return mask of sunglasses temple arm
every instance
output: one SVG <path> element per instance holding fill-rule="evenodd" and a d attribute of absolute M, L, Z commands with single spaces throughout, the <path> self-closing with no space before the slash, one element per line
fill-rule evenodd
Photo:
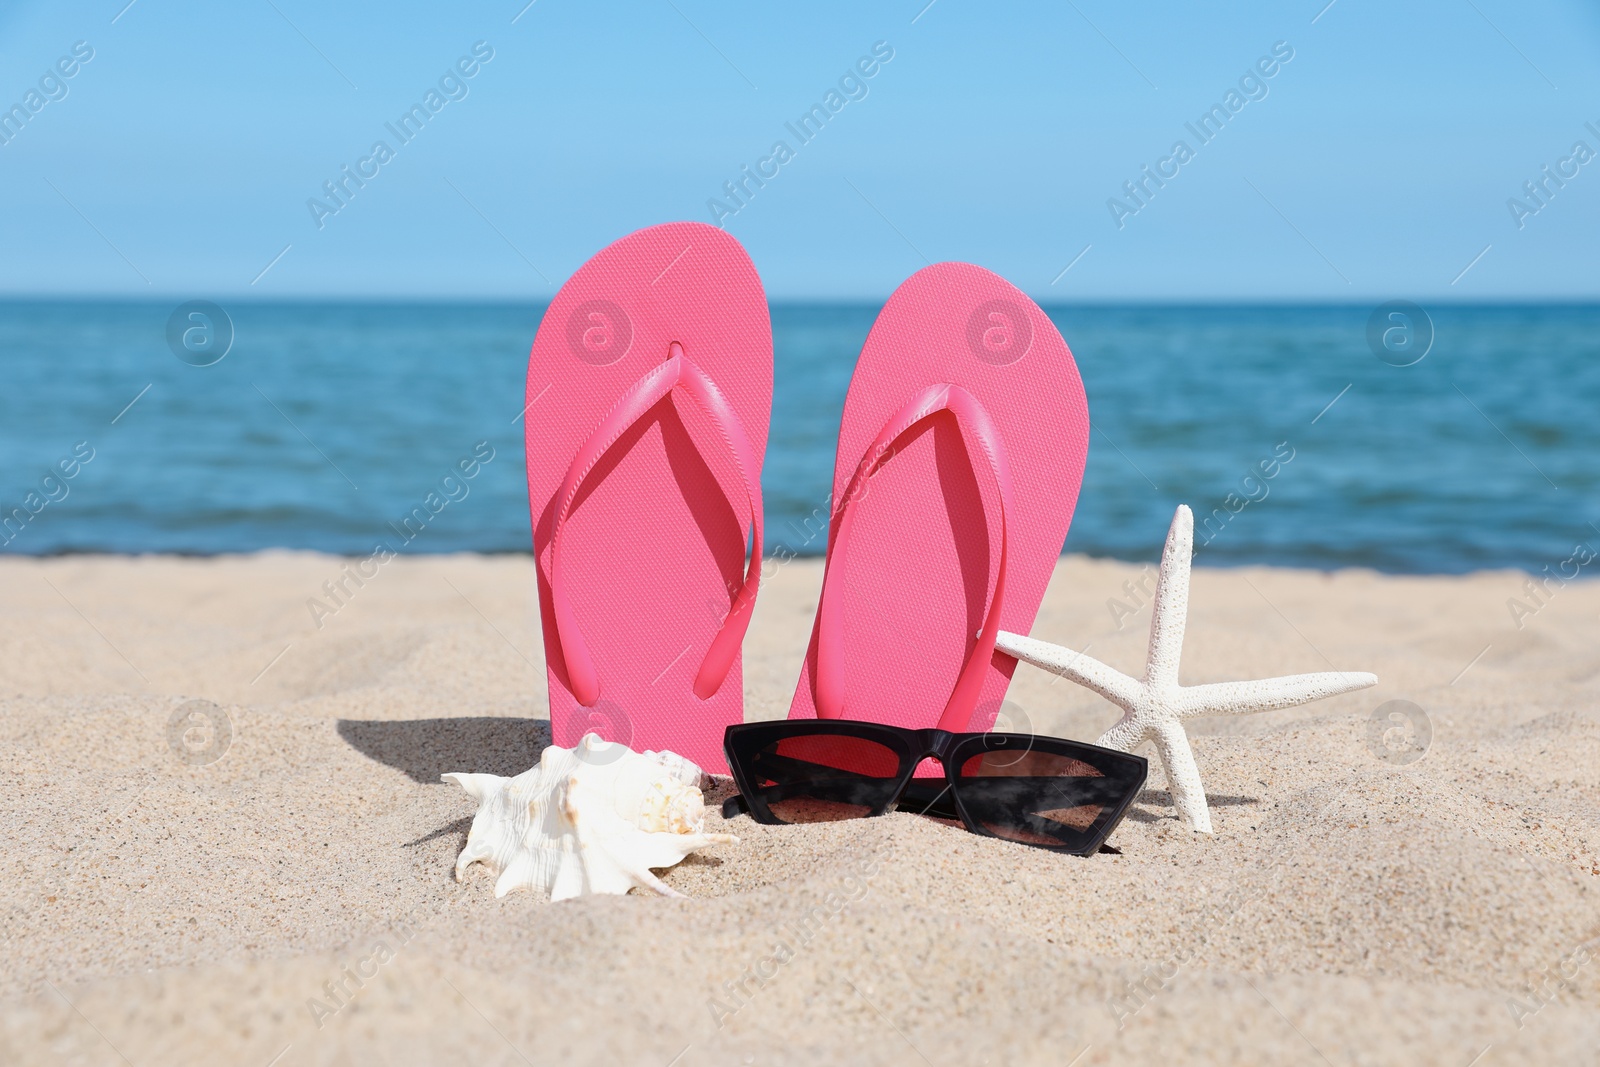
<path fill-rule="evenodd" d="M 734 818 L 740 815 L 751 813 L 747 800 L 740 794 L 735 794 L 723 801 L 722 810 L 722 816 L 725 820 Z"/>

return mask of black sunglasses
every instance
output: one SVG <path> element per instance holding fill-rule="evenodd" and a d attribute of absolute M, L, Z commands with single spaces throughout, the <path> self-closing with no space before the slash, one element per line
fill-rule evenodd
<path fill-rule="evenodd" d="M 864 721 L 810 719 L 737 724 L 726 728 L 723 747 L 740 793 L 723 804 L 725 819 L 746 811 L 760 823 L 775 824 L 829 821 L 883 815 L 893 803 L 899 809 L 962 822 L 969 831 L 1051 850 L 1087 855 L 1102 846 L 1144 784 L 1148 769 L 1146 758 L 1069 740 L 1009 733 L 953 733 L 936 729 L 915 730 Z M 927 757 L 937 757 L 944 770 L 943 778 L 913 775 Z"/>

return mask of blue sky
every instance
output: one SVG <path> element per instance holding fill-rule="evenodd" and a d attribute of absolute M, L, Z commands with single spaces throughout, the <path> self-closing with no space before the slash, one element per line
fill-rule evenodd
<path fill-rule="evenodd" d="M 301 0 L 243 0 L 225 5 L 150 0 L 7 4 L 0 12 L 0 107 L 11 108 L 44 80 L 49 99 L 0 148 L 0 295 L 545 298 L 596 249 L 637 227 L 679 218 L 714 220 L 710 201 L 748 165 L 777 172 L 722 224 L 747 245 L 774 298 L 879 298 L 927 261 L 964 259 L 990 266 L 1042 300 L 1592 299 L 1600 286 L 1600 160 L 1582 166 L 1538 206 L 1521 189 L 1583 142 L 1599 150 L 1600 16 L 1591 4 L 1458 0 L 1391 5 L 1355 0 L 1198 6 L 1077 2 L 992 5 L 963 0 L 778 5 L 672 0 L 600 5 L 557 0 L 329 6 Z M 1245 101 L 1208 144 L 1187 129 L 1280 42 L 1294 52 Z M 386 130 L 482 40 L 494 57 L 435 98 L 444 103 L 408 144 Z M 894 56 L 842 90 L 823 130 L 805 144 L 786 127 L 826 97 L 880 41 Z M 377 172 L 320 226 L 308 204 L 347 165 Z M 1122 193 L 1145 165 L 1178 170 L 1140 206 Z M 69 79 L 47 77 L 80 40 L 94 51 Z M 1516 222 L 1506 203 L 1515 196 L 1540 209 Z M 1162 164 L 1183 139 L 1194 158 Z M 779 140 L 793 152 L 780 166 L 771 155 Z M 380 139 L 394 158 L 370 161 Z M 1111 197 L 1138 211 L 1113 216 Z"/>

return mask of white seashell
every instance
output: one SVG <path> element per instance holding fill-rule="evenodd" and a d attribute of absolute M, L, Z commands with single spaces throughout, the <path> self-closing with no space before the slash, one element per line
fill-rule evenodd
<path fill-rule="evenodd" d="M 641 754 L 646 758 L 654 761 L 670 770 L 676 779 L 684 784 L 704 790 L 712 785 L 710 776 L 695 764 L 679 754 L 669 751 L 656 752 L 648 750 Z"/>
<path fill-rule="evenodd" d="M 457 882 L 473 863 L 482 862 L 496 874 L 495 895 L 499 898 L 514 889 L 540 887 L 555 901 L 591 894 L 624 894 L 637 885 L 667 896 L 681 897 L 650 870 L 672 867 L 690 853 L 713 844 L 738 842 L 731 834 L 705 834 L 701 768 L 672 752 L 637 753 L 590 733 L 575 748 L 546 747 L 538 765 L 512 779 L 490 774 L 448 773 L 441 778 L 462 786 L 479 804 L 466 844 L 454 867 Z"/>

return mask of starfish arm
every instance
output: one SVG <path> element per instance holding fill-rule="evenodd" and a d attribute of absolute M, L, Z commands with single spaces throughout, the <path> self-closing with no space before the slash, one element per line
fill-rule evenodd
<path fill-rule="evenodd" d="M 1180 722 L 1168 720 L 1154 729 L 1157 750 L 1165 769 L 1175 806 L 1183 822 L 1192 831 L 1209 834 L 1213 832 L 1203 787 L 1188 739 Z"/>
<path fill-rule="evenodd" d="M 1179 505 L 1175 512 L 1164 548 L 1152 604 L 1152 617 L 1145 680 L 1157 686 L 1176 685 L 1186 625 L 1193 546 L 1193 515 L 1187 505 Z"/>
<path fill-rule="evenodd" d="M 1290 707 L 1372 686 L 1378 681 L 1375 675 L 1363 672 L 1322 672 L 1257 680 L 1217 683 L 1187 687 L 1181 690 L 1184 717 L 1194 716 L 1255 713 Z"/>
<path fill-rule="evenodd" d="M 1125 713 L 1120 720 L 1099 737 L 1095 744 L 1101 747 L 1123 752 L 1130 752 L 1146 740 L 1150 732 L 1145 725 L 1136 721 L 1130 713 Z"/>
<path fill-rule="evenodd" d="M 995 646 L 996 650 L 1077 683 L 1093 691 L 1126 710 L 1138 700 L 1142 687 L 1138 681 L 1083 653 L 1061 646 L 1000 630 L 996 637 Z"/>

